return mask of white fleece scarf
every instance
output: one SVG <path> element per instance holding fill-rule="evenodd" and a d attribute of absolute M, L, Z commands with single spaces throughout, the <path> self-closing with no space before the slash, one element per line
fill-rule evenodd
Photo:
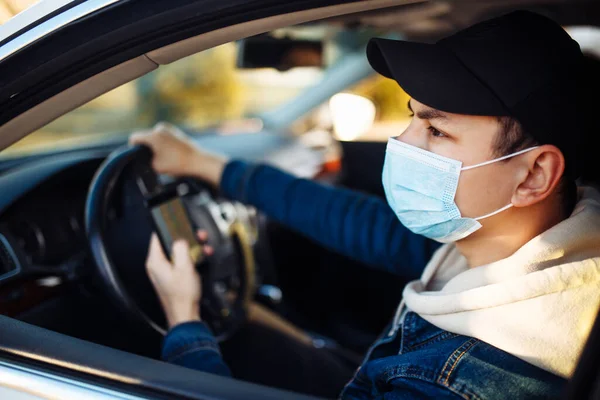
<path fill-rule="evenodd" d="M 404 301 L 407 307 L 437 327 L 455 333 L 477 338 L 545 370 L 563 377 L 570 377 L 573 373 L 580 354 L 587 338 L 600 304 L 600 193 L 590 188 L 580 188 L 578 202 L 572 216 L 533 239 L 508 258 L 472 269 L 468 269 L 466 260 L 452 244 L 445 245 L 436 252 L 426 267 L 420 280 L 409 283 L 404 291 Z"/>

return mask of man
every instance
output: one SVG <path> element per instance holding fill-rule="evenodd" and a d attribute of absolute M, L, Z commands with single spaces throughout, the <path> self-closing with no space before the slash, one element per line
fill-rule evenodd
<path fill-rule="evenodd" d="M 341 394 L 342 398 L 435 399 L 558 398 L 565 382 L 572 374 L 600 302 L 600 194 L 591 188 L 576 187 L 575 181 L 593 162 L 588 121 L 590 105 L 584 93 L 584 61 L 578 45 L 553 21 L 535 14 L 521 11 L 480 23 L 431 45 L 373 38 L 366 53 L 374 70 L 397 81 L 410 96 L 414 118 L 404 133 L 389 140 L 382 177 L 389 208 L 356 194 L 319 187 L 315 184 L 293 178 L 266 166 L 254 166 L 209 155 L 162 129 L 149 135 L 134 135 L 132 143 L 148 144 L 155 152 L 154 167 L 163 174 L 190 175 L 220 184 L 225 194 L 257 205 L 262 211 L 336 250 L 387 268 L 394 262 L 385 256 L 416 258 L 426 252 L 426 243 L 404 229 L 445 244 L 433 255 L 419 280 L 410 283 L 404 290 L 404 298 L 394 319 Z M 165 341 L 163 354 L 179 363 L 227 375 L 212 335 L 200 321 L 198 310 L 199 286 L 184 243 L 175 244 L 173 267 L 164 257 L 154 237 L 147 266 L 173 328 Z M 395 214 L 401 225 L 390 224 L 389 213 Z M 390 245 L 411 250 L 406 256 Z M 322 221 L 327 210 L 333 210 L 331 218 Z M 345 209 L 344 219 L 334 214 Z"/>

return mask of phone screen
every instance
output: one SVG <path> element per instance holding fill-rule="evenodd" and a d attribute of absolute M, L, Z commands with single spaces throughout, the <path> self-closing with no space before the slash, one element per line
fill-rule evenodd
<path fill-rule="evenodd" d="M 199 243 L 182 200 L 180 196 L 184 196 L 189 190 L 186 184 L 168 185 L 164 186 L 151 166 L 151 152 L 141 155 L 138 163 L 134 164 L 136 183 L 144 198 L 153 220 L 155 228 L 164 250 L 170 260 L 173 243 L 179 239 L 185 240 L 190 245 L 190 257 L 195 264 L 200 263 L 202 256 L 202 248 Z"/>
<path fill-rule="evenodd" d="M 175 241 L 179 239 L 182 239 L 189 243 L 190 249 L 190 256 L 194 264 L 200 263 L 202 255 L 202 250 L 188 216 L 182 201 L 179 197 L 175 197 L 151 208 L 151 214 L 162 243 L 165 251 L 170 252 Z"/>

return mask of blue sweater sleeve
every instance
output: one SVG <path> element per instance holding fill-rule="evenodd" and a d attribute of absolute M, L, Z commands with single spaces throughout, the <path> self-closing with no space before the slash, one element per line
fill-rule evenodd
<path fill-rule="evenodd" d="M 224 376 L 231 376 L 231 372 L 223 360 L 217 343 L 215 338 L 206 325 L 203 322 L 195 321 L 193 322 L 188 322 L 177 325 L 170 330 L 166 336 L 163 343 L 161 358 L 165 361 L 181 366 Z"/>
<path fill-rule="evenodd" d="M 259 164 L 250 164 L 237 160 L 229 163 L 224 170 L 221 182 L 221 189 L 224 195 L 232 199 L 255 206 L 270 218 L 308 237 L 327 248 L 376 268 L 411 278 L 418 277 L 429 259 L 439 244 L 412 233 L 401 224 L 386 202 L 379 198 L 344 189 L 332 187 L 308 180 L 295 177 L 270 166 Z"/>

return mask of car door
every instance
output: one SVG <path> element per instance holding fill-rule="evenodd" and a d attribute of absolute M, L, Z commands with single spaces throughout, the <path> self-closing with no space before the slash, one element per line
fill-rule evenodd
<path fill-rule="evenodd" d="M 63 114 L 123 83 L 185 56 L 223 43 L 288 25 L 377 8 L 394 6 L 406 2 L 395 0 L 333 1 L 327 0 L 312 1 L 184 0 L 163 1 L 155 0 L 89 0 L 67 2 L 49 1 L 18 16 L 0 32 L 0 148 L 5 147 Z M 0 315 L 0 390 L 9 398 L 188 398 L 196 399 L 303 398 L 293 394 L 202 373 L 82 341 L 5 317 Z"/>

